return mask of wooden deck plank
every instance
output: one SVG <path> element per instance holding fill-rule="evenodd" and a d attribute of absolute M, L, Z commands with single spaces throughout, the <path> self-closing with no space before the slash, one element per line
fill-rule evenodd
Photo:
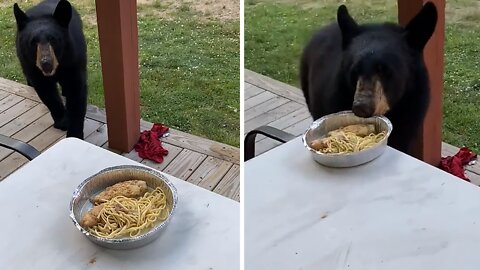
<path fill-rule="evenodd" d="M 39 103 L 28 99 L 25 99 L 6 110 L 1 113 L 0 114 L 0 127 L 4 126 L 5 125 L 15 119 L 20 115 L 21 115 L 38 104 Z"/>
<path fill-rule="evenodd" d="M 269 125 L 276 128 L 283 130 L 290 126 L 302 121 L 305 119 L 309 119 L 312 121 L 311 117 L 306 107 L 304 107 L 280 118 L 270 123 Z"/>
<path fill-rule="evenodd" d="M 22 141 L 27 142 L 29 141 L 42 132 L 48 128 L 53 125 L 53 120 L 49 112 L 36 120 L 34 121 L 29 125 L 12 136 L 14 138 Z"/>
<path fill-rule="evenodd" d="M 42 152 L 50 147 L 62 139 L 66 137 L 66 132 L 57 129 L 51 126 L 40 134 L 30 141 L 28 143 L 34 147 L 38 150 Z M 9 151 L 11 154 L 0 162 L 0 170 L 5 169 L 5 173 L 0 173 L 0 181 L 7 176 L 25 164 L 28 160 L 22 156 L 17 153 L 13 153 L 13 151 Z M 84 134 L 89 135 L 101 126 L 103 124 L 93 120 L 86 118 L 84 128 Z M 9 168 L 4 168 L 3 166 L 7 166 Z"/>
<path fill-rule="evenodd" d="M 131 160 L 141 163 L 144 159 L 140 157 L 139 156 L 137 152 L 133 149 L 128 153 L 121 153 L 119 154 Z M 108 141 L 106 145 L 104 145 L 104 148 L 110 150 L 110 151 L 112 150 L 108 148 Z"/>
<path fill-rule="evenodd" d="M 180 131 L 172 129 L 170 129 L 170 136 L 161 139 L 166 143 L 171 144 L 181 148 L 187 149 L 224 160 L 237 164 L 239 164 L 240 155 L 239 148 L 234 147 L 223 143 L 216 142 Z M 141 129 L 144 130 L 150 129 L 154 124 L 141 120 Z"/>
<path fill-rule="evenodd" d="M 102 127 L 103 123 L 99 122 L 98 121 L 86 118 L 84 124 L 84 136 L 87 137 L 94 133 L 95 131 L 96 133 L 98 129 Z"/>
<path fill-rule="evenodd" d="M 311 118 L 307 118 L 290 126 L 284 129 L 283 130 L 297 137 L 302 135 L 306 130 L 311 123 Z M 281 144 L 281 143 L 278 142 L 274 140 L 268 138 L 264 138 L 256 142 L 256 150 L 255 148 L 256 155 L 263 153 Z"/>
<path fill-rule="evenodd" d="M 0 101 L 0 112 L 3 112 L 12 107 L 16 104 L 23 100 L 24 98 L 21 97 L 13 94 L 10 95 Z"/>
<path fill-rule="evenodd" d="M 244 87 L 245 87 L 244 94 L 244 99 L 246 100 L 263 92 L 267 90 L 262 89 L 247 82 L 245 82 Z"/>
<path fill-rule="evenodd" d="M 231 168 L 223 178 L 221 182 L 217 185 L 213 191 L 221 195 L 231 198 L 235 200 L 240 201 L 240 166 L 238 165 L 233 165 Z"/>
<path fill-rule="evenodd" d="M 49 114 L 45 114 L 45 115 L 39 118 L 26 128 L 31 132 L 26 132 L 23 130 L 12 136 L 14 138 L 22 141 L 27 142 L 33 146 L 37 144 L 35 140 L 45 140 L 44 136 L 51 136 L 51 141 L 45 143 L 48 145 L 40 144 L 40 147 L 47 147 L 65 137 L 65 132 L 54 128 L 48 119 L 51 118 Z M 102 124 L 93 120 L 87 119 L 85 121 L 84 132 L 86 135 L 90 134 Z M 14 152 L 5 148 L 0 148 L 0 160 L 2 160 Z M 11 136 L 11 134 L 5 134 L 3 135 Z M 58 136 L 51 134 L 61 134 Z M 33 126 L 36 128 L 29 128 Z M 43 133 L 47 132 L 46 135 Z"/>
<path fill-rule="evenodd" d="M 278 96 L 275 97 L 264 102 L 256 106 L 249 109 L 244 112 L 244 121 L 248 121 L 263 114 L 276 108 L 288 102 L 289 102 L 289 100 L 285 98 Z"/>
<path fill-rule="evenodd" d="M 102 124 L 102 125 L 93 131 L 90 135 L 85 137 L 85 141 L 86 141 L 97 146 L 103 146 L 108 140 L 108 128 L 106 124 Z"/>
<path fill-rule="evenodd" d="M 468 177 L 471 183 L 477 186 L 480 186 L 480 175 L 477 174 L 468 170 L 468 167 L 465 171 L 466 176 Z"/>
<path fill-rule="evenodd" d="M 309 113 L 307 108 L 303 107 L 298 110 L 284 116 L 268 124 L 268 125 L 276 128 L 282 130 L 284 130 L 289 127 L 303 121 L 307 121 L 304 119 L 310 119 L 310 121 L 313 121 Z M 258 135 L 256 139 L 257 143 L 266 138 L 266 137 L 262 135 Z"/>
<path fill-rule="evenodd" d="M 207 156 L 207 155 L 192 151 L 187 149 L 183 149 L 181 153 L 163 170 L 166 173 L 181 179 L 187 179 L 194 172 Z"/>
<path fill-rule="evenodd" d="M 207 157 L 202 163 L 188 179 L 187 181 L 196 185 L 204 188 L 209 190 L 213 190 L 230 169 L 232 167 L 233 163 L 222 160 L 212 157 Z"/>
<path fill-rule="evenodd" d="M 94 120 L 86 118 L 84 124 L 84 136 L 87 137 L 93 133 L 104 124 Z M 48 146 L 45 150 L 51 147 L 58 142 L 63 139 L 66 138 L 66 132 L 62 131 L 63 135 L 52 143 L 52 144 Z"/>
<path fill-rule="evenodd" d="M 20 115 L 4 126 L 0 127 L 0 133 L 7 136 L 11 136 L 17 132 L 24 128 L 39 118 L 43 116 L 49 112 L 46 106 L 42 104 L 39 104 L 34 107 L 26 112 Z"/>
<path fill-rule="evenodd" d="M 36 120 L 32 123 L 12 136 L 10 137 L 24 142 L 28 142 L 43 132 L 51 126 L 52 126 L 53 122 L 51 118 L 50 114 L 45 114 L 45 115 Z M 0 148 L 0 161 L 1 161 L 14 152 L 5 148 Z"/>
<path fill-rule="evenodd" d="M 311 118 L 306 118 L 284 129 L 284 131 L 294 135 L 295 136 L 299 136 L 303 134 L 308 128 L 312 122 Z"/>
<path fill-rule="evenodd" d="M 30 141 L 29 144 L 36 148 L 38 151 L 43 151 L 63 136 L 65 132 L 59 131 L 61 130 L 56 129 L 52 126 Z M 1 180 L 28 162 L 28 160 L 22 156 L 17 153 L 13 153 L 0 162 L 0 171 L 3 171 L 0 175 Z"/>
<path fill-rule="evenodd" d="M 260 94 L 255 96 L 248 99 L 244 102 L 244 109 L 245 111 L 258 105 L 266 101 L 275 97 L 276 97 L 276 95 L 270 92 L 266 91 L 261 93 Z"/>
<path fill-rule="evenodd" d="M 302 93 L 300 89 L 284 83 L 275 80 L 265 76 L 246 69 L 245 70 L 245 81 L 251 84 L 275 94 L 286 98 L 290 100 L 295 101 L 302 104 L 305 104 L 305 100 Z"/>
<path fill-rule="evenodd" d="M 252 130 L 261 126 L 266 125 L 278 119 L 300 110 L 303 106 L 297 102 L 291 101 L 276 108 L 254 118 L 246 122 L 244 128 L 245 134 Z"/>
<path fill-rule="evenodd" d="M 264 137 L 261 138 L 263 139 L 255 143 L 255 156 L 257 156 L 270 150 L 282 144 L 282 143 L 272 139 Z"/>
<path fill-rule="evenodd" d="M 9 93 L 5 91 L 0 90 L 0 101 L 7 97 L 10 93 Z"/>
<path fill-rule="evenodd" d="M 55 128 L 52 126 L 46 130 L 36 137 L 29 142 L 29 144 L 36 148 L 37 150 L 42 151 L 57 141 L 63 136 L 65 135 L 65 132 Z"/>
<path fill-rule="evenodd" d="M 3 91 L 11 93 L 21 97 L 33 100 L 38 102 L 42 102 L 38 96 L 34 90 L 34 89 L 27 85 L 26 85 L 9 80 L 2 78 L 0 78 L 0 90 Z"/>
<path fill-rule="evenodd" d="M 164 159 L 162 163 L 157 163 L 153 161 L 145 159 L 140 162 L 152 168 L 162 171 L 181 153 L 183 149 L 179 147 L 169 144 L 165 143 L 161 143 L 163 147 L 169 151 L 168 155 L 164 157 Z M 134 153 L 138 156 L 137 152 Z"/>
<path fill-rule="evenodd" d="M 119 153 L 129 158 L 163 171 L 184 180 L 190 179 L 210 189 L 218 190 L 224 194 L 232 194 L 233 199 L 239 200 L 239 165 L 240 149 L 172 129 L 169 137 L 163 139 L 165 148 L 169 149 L 169 154 L 161 164 L 156 164 L 138 157 L 137 153 L 133 151 L 129 153 Z M 29 143 L 42 152 L 65 137 L 65 132 L 53 128 L 53 121 L 48 110 L 41 102 L 35 92 L 31 87 L 0 78 L 0 105 L 2 109 L 0 113 L 0 133 Z M 88 104 L 84 132 L 86 141 L 108 149 L 108 142 L 106 134 L 106 123 L 105 110 Z M 0 148 L 0 180 L 28 162 L 24 157 L 4 148 Z M 153 124 L 142 120 L 141 130 L 150 129 Z M 218 171 L 214 172 L 213 165 L 207 161 L 211 160 L 219 161 Z M 254 93 L 262 90 L 255 86 L 251 85 Z"/>
<path fill-rule="evenodd" d="M 10 155 L 5 159 L 0 162 L 0 182 L 4 179 L 9 175 L 18 169 L 26 163 L 27 163 L 27 159 L 21 155 L 17 153 L 14 153 Z M 31 180 L 34 181 L 34 179 Z"/>
<path fill-rule="evenodd" d="M 105 110 L 101 108 L 92 105 L 88 105 L 87 108 L 86 117 L 103 123 L 105 124 L 107 123 L 106 119 Z"/>

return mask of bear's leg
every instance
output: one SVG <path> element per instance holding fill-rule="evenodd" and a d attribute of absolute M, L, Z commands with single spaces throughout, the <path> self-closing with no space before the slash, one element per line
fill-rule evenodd
<path fill-rule="evenodd" d="M 37 83 L 31 82 L 39 97 L 49 110 L 54 121 L 54 127 L 63 130 L 67 130 L 67 125 L 65 117 L 65 108 L 56 88 L 56 83 L 52 81 L 48 82 Z"/>
<path fill-rule="evenodd" d="M 304 95 L 305 101 L 308 107 L 309 107 L 310 102 L 309 97 L 309 68 L 307 62 L 307 61 L 305 58 L 304 60 L 305 56 L 303 56 L 301 61 L 300 68 L 300 78 L 301 88 Z"/>
<path fill-rule="evenodd" d="M 402 123 L 395 123 L 392 120 L 392 124 L 394 128 L 390 137 L 389 136 L 388 145 L 397 150 L 409 155 L 413 155 L 412 146 L 416 139 L 416 135 L 420 130 L 414 126 L 410 124 Z"/>
<path fill-rule="evenodd" d="M 70 77 L 60 82 L 66 96 L 66 111 L 68 122 L 67 137 L 75 137 L 80 139 L 84 139 L 83 128 L 84 130 L 84 122 L 86 113 L 87 101 L 87 95 L 86 76 L 84 72 L 78 72 L 77 70 L 76 74 L 73 72 L 69 73 Z"/>
<path fill-rule="evenodd" d="M 390 137 L 388 141 L 388 145 L 393 148 L 404 153 L 409 154 L 409 145 L 408 138 L 407 138 L 400 136 L 396 136 L 395 131 L 394 131 Z"/>

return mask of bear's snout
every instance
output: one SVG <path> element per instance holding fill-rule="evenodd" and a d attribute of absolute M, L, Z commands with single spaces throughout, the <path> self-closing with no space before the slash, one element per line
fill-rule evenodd
<path fill-rule="evenodd" d="M 43 74 L 45 76 L 53 76 L 55 73 L 58 66 L 58 61 L 54 51 L 50 44 L 46 43 L 47 44 L 38 44 L 37 47 L 37 59 L 36 64 L 37 66 Z"/>
<path fill-rule="evenodd" d="M 364 102 L 354 101 L 352 106 L 352 110 L 355 115 L 359 117 L 367 118 L 372 116 L 374 113 L 374 108 L 367 103 Z"/>
<path fill-rule="evenodd" d="M 390 110 L 390 106 L 387 98 L 385 94 L 384 88 L 382 83 L 378 76 L 374 76 L 368 79 L 360 77 L 357 82 L 356 93 L 355 91 L 354 100 L 352 106 L 352 110 L 354 114 L 360 117 L 370 117 L 374 115 L 384 115 Z"/>
<path fill-rule="evenodd" d="M 47 74 L 51 74 L 53 70 L 53 61 L 51 59 L 47 59 L 45 58 L 43 59 L 42 59 L 40 64 L 41 68 L 42 71 Z"/>

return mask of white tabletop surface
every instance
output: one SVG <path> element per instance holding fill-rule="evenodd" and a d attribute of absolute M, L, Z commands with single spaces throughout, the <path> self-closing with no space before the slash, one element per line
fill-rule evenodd
<path fill-rule="evenodd" d="M 380 157 L 370 163 L 355 168 L 343 169 L 326 168 L 315 162 L 304 148 L 301 139 L 298 138 L 245 163 L 245 270 L 273 269 L 277 270 L 360 269 L 371 270 L 375 269 L 422 270 L 480 269 L 480 191 L 478 187 L 390 148 Z"/>
<path fill-rule="evenodd" d="M 74 190 L 85 178 L 109 166 L 133 164 L 137 163 L 108 151 L 76 139 L 65 139 L 54 146 L 0 183 L 0 270 L 45 269 L 51 270 L 82 269 L 105 269 L 220 270 L 239 269 L 240 252 L 239 229 L 240 216 L 239 203 L 170 176 L 167 176 L 177 188 L 179 197 L 177 210 L 163 234 L 151 244 L 137 249 L 122 251 L 105 249 L 92 243 L 75 228 L 69 217 L 68 206 Z"/>

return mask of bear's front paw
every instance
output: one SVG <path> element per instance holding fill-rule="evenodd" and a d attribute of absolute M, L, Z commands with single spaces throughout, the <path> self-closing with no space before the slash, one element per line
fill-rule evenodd
<path fill-rule="evenodd" d="M 67 135 L 65 136 L 70 137 L 72 137 L 77 138 L 82 140 L 84 139 L 84 135 L 83 132 L 69 131 L 67 131 Z"/>
<path fill-rule="evenodd" d="M 66 131 L 68 128 L 68 121 L 67 117 L 63 117 L 61 120 L 55 121 L 53 126 L 58 129 L 63 130 L 61 131 Z"/>

